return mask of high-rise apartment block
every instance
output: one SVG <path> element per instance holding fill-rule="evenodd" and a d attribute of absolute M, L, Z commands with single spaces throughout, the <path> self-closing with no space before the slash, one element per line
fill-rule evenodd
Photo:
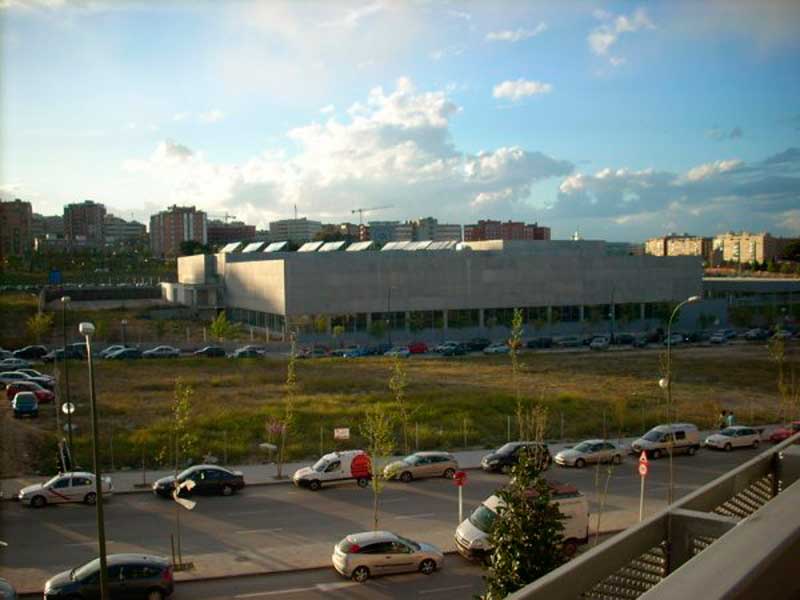
<path fill-rule="evenodd" d="M 714 249 L 719 252 L 722 261 L 733 263 L 762 263 L 781 258 L 786 247 L 791 242 L 798 238 L 785 238 L 773 237 L 770 233 L 729 232 L 715 236 L 713 243 Z"/>
<path fill-rule="evenodd" d="M 29 253 L 32 247 L 32 208 L 30 203 L 19 199 L 13 201 L 5 202 L 0 201 L 0 260 L 10 257 L 21 257 Z"/>
<path fill-rule="evenodd" d="M 510 221 L 504 222 L 493 220 L 479 220 L 477 224 L 464 225 L 464 241 L 504 240 L 551 240 L 551 228 L 539 226 L 538 223 L 528 224 Z"/>
<path fill-rule="evenodd" d="M 714 264 L 718 262 L 719 257 L 715 256 L 713 240 L 709 237 L 693 236 L 686 234 L 681 235 L 675 234 L 667 235 L 649 239 L 645 242 L 645 250 L 646 254 L 656 256 L 696 256 L 700 257 L 708 264 Z"/>
<path fill-rule="evenodd" d="M 304 218 L 296 218 L 294 219 L 287 219 L 270 222 L 270 239 L 277 241 L 290 241 L 294 243 L 304 243 L 313 240 L 314 236 L 322 229 L 322 223 Z"/>
<path fill-rule="evenodd" d="M 85 202 L 66 205 L 64 209 L 64 219 L 65 237 L 68 245 L 104 246 L 105 241 L 105 233 L 104 229 L 106 210 L 105 205 L 87 200 Z"/>
<path fill-rule="evenodd" d="M 181 243 L 188 241 L 195 241 L 202 244 L 207 244 L 207 217 L 205 212 L 196 210 L 194 206 L 186 207 L 172 206 L 167 210 L 151 216 L 150 223 L 150 239 L 152 253 L 156 256 L 180 256 Z"/>

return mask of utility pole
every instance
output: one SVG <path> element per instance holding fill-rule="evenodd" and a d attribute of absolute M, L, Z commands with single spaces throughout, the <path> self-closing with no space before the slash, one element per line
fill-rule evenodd
<path fill-rule="evenodd" d="M 67 340 L 66 317 L 66 306 L 71 300 L 69 296 L 62 296 L 61 300 L 62 304 L 62 324 L 63 340 L 64 344 L 63 349 L 64 384 L 66 404 L 71 404 L 70 395 L 69 376 L 69 372 L 67 356 Z M 70 454 L 73 464 L 75 460 L 73 446 L 72 410 L 68 410 L 67 415 L 68 439 Z"/>

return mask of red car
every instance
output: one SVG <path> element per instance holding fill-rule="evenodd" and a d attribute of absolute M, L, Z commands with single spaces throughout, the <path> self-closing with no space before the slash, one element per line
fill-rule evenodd
<path fill-rule="evenodd" d="M 10 402 L 18 392 L 27 391 L 34 393 L 39 403 L 53 402 L 56 399 L 54 393 L 44 388 L 35 382 L 23 381 L 14 381 L 6 385 L 6 392 L 7 398 Z"/>
<path fill-rule="evenodd" d="M 428 346 L 423 342 L 413 342 L 408 345 L 409 352 L 412 354 L 422 354 L 428 352 Z"/>
<path fill-rule="evenodd" d="M 777 443 L 784 441 L 796 433 L 800 432 L 800 421 L 794 421 L 787 425 L 774 430 L 770 437 L 770 442 Z"/>

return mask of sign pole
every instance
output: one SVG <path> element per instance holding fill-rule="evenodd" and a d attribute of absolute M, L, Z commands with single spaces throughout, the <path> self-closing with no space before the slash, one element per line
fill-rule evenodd
<path fill-rule="evenodd" d="M 459 518 L 458 522 L 460 525 L 463 520 L 463 486 L 458 486 L 459 513 Z"/>
<path fill-rule="evenodd" d="M 648 462 L 646 452 L 642 450 L 639 460 L 638 471 L 640 475 L 641 484 L 640 485 L 639 521 L 640 523 L 643 519 L 644 498 L 645 480 L 648 473 Z"/>
<path fill-rule="evenodd" d="M 644 495 L 645 483 L 645 476 L 640 477 L 641 483 L 640 493 L 639 514 L 639 521 L 640 523 L 643 519 Z"/>

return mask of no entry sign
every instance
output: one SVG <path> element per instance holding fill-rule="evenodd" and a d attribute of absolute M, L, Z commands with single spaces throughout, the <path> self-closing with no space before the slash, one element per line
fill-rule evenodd
<path fill-rule="evenodd" d="M 461 487 L 465 485 L 467 481 L 467 473 L 464 471 L 457 471 L 453 477 L 454 482 L 456 486 Z"/>
<path fill-rule="evenodd" d="M 640 476 L 645 477 L 648 473 L 648 467 L 647 463 L 640 463 L 638 469 Z"/>

